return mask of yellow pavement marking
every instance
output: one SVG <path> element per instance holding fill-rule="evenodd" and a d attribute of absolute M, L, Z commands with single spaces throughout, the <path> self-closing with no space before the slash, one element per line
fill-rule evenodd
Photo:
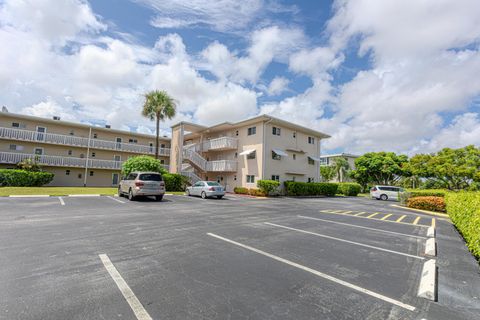
<path fill-rule="evenodd" d="M 392 214 L 388 214 L 386 215 L 379 220 L 385 220 L 389 217 L 393 215 Z"/>
<path fill-rule="evenodd" d="M 359 216 L 367 212 L 360 212 L 353 215 L 355 216 Z"/>
<path fill-rule="evenodd" d="M 346 214 L 351 213 L 354 211 L 345 211 L 342 213 Z"/>
<path fill-rule="evenodd" d="M 367 218 L 371 218 L 379 214 L 381 214 L 377 212 L 372 214 L 368 216 L 367 217 Z"/>
<path fill-rule="evenodd" d="M 330 212 L 335 213 L 342 213 L 345 211 L 343 210 L 330 210 Z"/>
<path fill-rule="evenodd" d="M 418 225 L 417 224 L 421 217 L 419 215 L 413 222 L 414 225 Z"/>
<path fill-rule="evenodd" d="M 402 221 L 406 216 L 407 215 L 402 215 L 401 217 L 396 220 L 396 222 L 402 222 Z"/>
<path fill-rule="evenodd" d="M 434 229 L 436 225 L 436 221 L 435 218 L 432 218 L 431 223 L 431 225 Z"/>

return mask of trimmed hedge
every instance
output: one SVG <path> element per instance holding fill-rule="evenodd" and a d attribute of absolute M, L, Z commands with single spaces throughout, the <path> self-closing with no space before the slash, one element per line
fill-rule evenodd
<path fill-rule="evenodd" d="M 469 249 L 476 258 L 480 260 L 480 192 L 460 192 L 456 193 L 450 192 L 445 195 L 446 206 L 447 212 L 455 225 L 464 238 Z"/>
<path fill-rule="evenodd" d="M 418 196 L 420 197 L 415 197 L 407 199 L 407 207 L 412 208 L 432 211 L 439 212 L 446 212 L 446 209 L 445 200 L 443 197 L 429 196 Z"/>
<path fill-rule="evenodd" d="M 36 187 L 44 185 L 49 183 L 53 180 L 54 174 L 47 172 L 40 172 L 21 170 L 4 169 L 0 169 L 0 186 L 25 187 Z"/>
<path fill-rule="evenodd" d="M 361 192 L 362 188 L 360 184 L 356 183 L 338 183 L 337 193 L 342 194 L 346 196 L 356 196 Z"/>
<path fill-rule="evenodd" d="M 309 183 L 303 182 L 285 181 L 284 183 L 286 195 L 291 196 L 316 196 L 321 195 L 330 196 L 334 196 L 337 192 L 338 185 L 335 183 Z"/>
<path fill-rule="evenodd" d="M 409 199 L 412 198 L 426 196 L 440 197 L 444 197 L 447 191 L 439 189 L 412 189 L 414 190 L 409 190 L 404 192 L 400 192 L 399 195 L 399 200 L 402 205 L 406 205 Z"/>
<path fill-rule="evenodd" d="M 186 178 L 179 174 L 175 174 L 165 173 L 162 176 L 165 183 L 166 192 L 167 191 L 184 191 L 185 189 L 186 182 Z"/>
<path fill-rule="evenodd" d="M 240 187 L 235 187 L 234 189 L 234 193 L 238 194 L 242 194 L 254 196 L 266 196 L 266 193 L 263 191 L 259 189 Z"/>
<path fill-rule="evenodd" d="M 244 187 L 235 187 L 234 189 L 234 193 L 239 194 L 248 194 L 249 189 Z"/>
<path fill-rule="evenodd" d="M 271 180 L 258 180 L 257 182 L 257 186 L 264 194 L 269 195 L 277 194 L 278 193 L 278 189 L 280 185 L 281 184 L 277 181 Z"/>

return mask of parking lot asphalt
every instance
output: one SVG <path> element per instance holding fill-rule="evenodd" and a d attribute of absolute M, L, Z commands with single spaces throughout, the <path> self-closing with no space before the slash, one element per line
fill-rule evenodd
<path fill-rule="evenodd" d="M 148 199 L 131 202 L 124 198 L 100 197 L 0 198 L 0 319 L 432 319 L 480 319 L 480 270 L 478 264 L 467 251 L 461 238 L 448 220 L 392 207 L 392 203 L 360 198 L 290 198 L 256 199 L 229 195 L 223 200 L 194 198 L 183 196 L 166 196 L 161 203 Z M 438 271 L 435 302 L 417 295 L 425 261 L 436 260 Z M 436 229 L 437 256 L 425 255 L 427 229 L 433 225 Z"/>

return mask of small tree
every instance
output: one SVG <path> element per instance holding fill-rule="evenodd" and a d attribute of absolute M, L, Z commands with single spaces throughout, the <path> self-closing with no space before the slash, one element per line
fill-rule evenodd
<path fill-rule="evenodd" d="M 159 160 L 154 158 L 150 156 L 137 156 L 129 159 L 123 163 L 122 168 L 122 176 L 126 176 L 132 172 L 137 171 L 141 171 L 158 172 L 163 174 L 167 173 L 166 169 L 162 165 Z"/>
<path fill-rule="evenodd" d="M 335 172 L 337 176 L 337 180 L 340 182 L 344 182 L 347 172 L 350 168 L 350 166 L 348 162 L 348 160 L 343 157 L 338 157 L 334 159 L 334 164 L 333 166 L 335 170 Z"/>
<path fill-rule="evenodd" d="M 322 178 L 322 181 L 327 182 L 331 181 L 334 177 L 336 173 L 335 170 L 336 169 L 332 166 L 320 166 L 320 174 Z"/>
<path fill-rule="evenodd" d="M 41 167 L 36 160 L 37 159 L 28 159 L 28 158 L 21 161 L 16 165 L 18 169 L 19 169 L 32 172 L 38 172 L 42 171 L 41 168 Z"/>
<path fill-rule="evenodd" d="M 267 195 L 272 195 L 278 192 L 278 187 L 279 189 L 280 184 L 278 181 L 270 180 L 258 180 L 257 183 L 257 187 Z"/>

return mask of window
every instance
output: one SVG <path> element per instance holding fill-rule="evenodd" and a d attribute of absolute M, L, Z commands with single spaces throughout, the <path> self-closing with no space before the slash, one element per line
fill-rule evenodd
<path fill-rule="evenodd" d="M 272 134 L 275 135 L 280 136 L 281 129 L 277 127 L 272 127 Z"/>
<path fill-rule="evenodd" d="M 296 154 L 293 154 L 293 160 L 296 160 Z"/>
<path fill-rule="evenodd" d="M 315 161 L 309 157 L 308 158 L 308 164 L 313 165 L 315 164 Z"/>
<path fill-rule="evenodd" d="M 20 124 L 15 122 L 13 122 L 12 125 L 12 127 L 17 128 L 21 127 L 20 126 Z"/>
<path fill-rule="evenodd" d="M 253 175 L 247 175 L 246 177 L 247 183 L 254 183 L 255 181 L 255 176 Z"/>
<path fill-rule="evenodd" d="M 272 159 L 275 160 L 281 160 L 281 156 L 276 153 L 273 151 L 272 152 Z"/>
<path fill-rule="evenodd" d="M 84 158 L 85 157 L 83 153 L 81 155 L 80 153 L 80 158 Z"/>
<path fill-rule="evenodd" d="M 163 160 L 162 158 L 160 161 L 161 164 L 164 164 L 165 162 L 164 158 Z"/>
<path fill-rule="evenodd" d="M 237 158 L 238 157 L 238 153 L 236 152 L 235 151 L 234 158 Z"/>
<path fill-rule="evenodd" d="M 97 139 L 98 138 L 98 134 L 96 133 L 94 133 L 93 136 L 94 139 Z"/>
<path fill-rule="evenodd" d="M 160 147 L 160 148 L 164 149 L 162 148 L 165 148 L 165 144 L 161 144 Z M 136 144 L 136 139 L 135 142 Z"/>
<path fill-rule="evenodd" d="M 255 135 L 256 133 L 256 127 L 252 127 L 248 128 L 248 135 Z"/>
<path fill-rule="evenodd" d="M 329 158 L 320 158 L 320 165 L 328 165 L 329 163 Z"/>
<path fill-rule="evenodd" d="M 91 176 L 95 175 L 94 174 L 94 171 L 90 171 L 89 174 Z"/>
<path fill-rule="evenodd" d="M 68 155 L 71 156 L 73 152 L 71 151 L 73 150 L 68 150 Z"/>
<path fill-rule="evenodd" d="M 247 159 L 255 159 L 256 157 L 256 150 L 252 152 L 248 154 L 247 155 Z"/>
<path fill-rule="evenodd" d="M 70 175 L 70 170 L 66 170 L 65 173 L 66 175 Z"/>
<path fill-rule="evenodd" d="M 295 182 L 296 181 L 296 177 L 292 177 L 292 181 Z"/>
<path fill-rule="evenodd" d="M 296 138 L 296 132 L 293 132 L 293 138 Z"/>
<path fill-rule="evenodd" d="M 308 143 L 311 144 L 315 144 L 315 138 L 314 137 L 310 137 L 309 135 L 308 139 Z"/>
<path fill-rule="evenodd" d="M 238 136 L 239 135 L 239 131 L 237 130 L 236 129 L 235 135 Z"/>
<path fill-rule="evenodd" d="M 131 173 L 127 176 L 126 180 L 136 180 L 134 179 L 138 176 L 137 175 L 136 173 Z"/>
<path fill-rule="evenodd" d="M 234 181 L 236 181 L 237 180 L 237 176 L 235 174 L 234 176 Z"/>
<path fill-rule="evenodd" d="M 74 130 L 71 130 L 69 134 L 73 136 L 74 134 Z"/>
<path fill-rule="evenodd" d="M 93 153 L 92 151 L 91 156 L 93 159 L 96 155 L 96 153 L 94 152 Z"/>
<path fill-rule="evenodd" d="M 314 182 L 314 178 L 313 177 L 309 177 L 308 179 L 308 183 L 313 183 Z"/>
<path fill-rule="evenodd" d="M 271 180 L 276 181 L 278 182 L 279 180 L 279 175 L 272 175 L 271 178 Z"/>
<path fill-rule="evenodd" d="M 82 174 L 80 172 L 78 175 L 78 179 L 81 179 L 82 178 Z"/>
<path fill-rule="evenodd" d="M 43 153 L 43 148 L 35 148 L 34 150 L 34 154 L 37 155 L 42 155 Z"/>
<path fill-rule="evenodd" d="M 132 143 L 136 144 L 138 142 L 137 139 L 129 139 L 129 143 Z"/>
<path fill-rule="evenodd" d="M 9 149 L 10 150 L 17 150 L 17 145 L 13 144 L 10 144 Z"/>

